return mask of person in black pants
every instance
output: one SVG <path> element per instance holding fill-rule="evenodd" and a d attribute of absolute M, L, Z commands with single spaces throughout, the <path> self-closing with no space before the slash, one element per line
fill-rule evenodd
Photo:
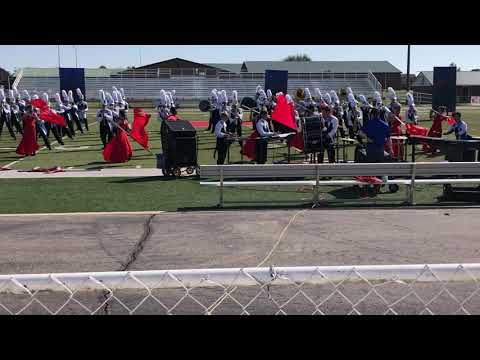
<path fill-rule="evenodd" d="M 329 163 L 335 163 L 335 140 L 337 132 L 339 121 L 336 117 L 332 115 L 332 108 L 328 105 L 323 105 L 321 108 L 322 118 L 324 122 L 324 127 L 322 130 L 322 145 L 321 150 L 318 155 L 318 163 L 323 163 L 324 159 L 324 152 L 326 148 L 327 154 Z"/>
<path fill-rule="evenodd" d="M 229 116 L 228 112 L 222 112 L 220 116 L 220 120 L 218 122 L 215 127 L 216 144 L 217 160 L 217 165 L 223 165 L 230 145 L 229 139 L 231 135 L 227 130 L 227 123 Z"/>
<path fill-rule="evenodd" d="M 100 137 L 104 148 L 113 136 L 110 124 L 110 122 L 113 122 L 113 114 L 111 110 L 107 108 L 106 102 L 102 102 L 102 107 L 97 113 L 97 122 L 99 122 L 100 128 Z"/>
<path fill-rule="evenodd" d="M 259 118 L 256 123 L 256 130 L 259 136 L 256 141 L 256 160 L 257 164 L 265 164 L 267 160 L 268 143 L 268 139 L 275 134 L 270 129 L 268 119 L 268 111 L 266 107 L 263 107 L 260 112 Z"/>

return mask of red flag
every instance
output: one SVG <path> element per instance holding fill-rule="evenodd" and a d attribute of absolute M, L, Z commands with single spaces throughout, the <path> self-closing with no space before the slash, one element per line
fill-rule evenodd
<path fill-rule="evenodd" d="M 149 149 L 149 143 L 148 145 L 149 137 L 147 132 L 145 129 L 149 122 L 151 115 L 146 113 L 140 108 L 134 108 L 134 118 L 132 126 L 132 130 L 130 134 L 132 138 L 138 142 L 145 150 Z"/>
<path fill-rule="evenodd" d="M 64 117 L 56 113 L 55 111 L 51 110 L 43 99 L 35 99 L 31 101 L 32 106 L 38 108 L 40 112 L 38 115 L 40 119 L 51 123 L 59 125 L 63 127 L 66 126 L 65 120 Z"/>
<path fill-rule="evenodd" d="M 293 104 L 288 104 L 285 95 L 278 95 L 276 105 L 271 115 L 272 120 L 273 120 L 291 129 L 296 130 L 297 128 L 294 115 L 293 108 Z"/>
<path fill-rule="evenodd" d="M 252 160 L 256 160 L 256 138 L 258 138 L 258 134 L 257 131 L 254 131 L 245 142 L 242 148 L 242 154 Z"/>
<path fill-rule="evenodd" d="M 455 125 L 456 122 L 454 118 L 453 120 L 453 117 L 448 117 L 447 120 L 448 124 L 452 126 Z"/>
<path fill-rule="evenodd" d="M 293 136 L 287 141 L 289 146 L 293 147 L 301 151 L 303 151 L 304 147 L 304 141 L 303 132 L 301 133 L 297 133 L 297 134 Z"/>
<path fill-rule="evenodd" d="M 406 124 L 406 129 L 408 134 L 410 135 L 423 136 L 427 136 L 429 129 L 427 128 L 412 124 Z"/>

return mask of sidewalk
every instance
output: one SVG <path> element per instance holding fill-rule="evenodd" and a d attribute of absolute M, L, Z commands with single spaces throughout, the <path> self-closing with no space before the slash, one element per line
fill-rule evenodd
<path fill-rule="evenodd" d="M 0 179 L 6 179 L 51 178 L 65 178 L 98 177 L 156 177 L 163 176 L 161 169 L 153 168 L 142 168 L 138 169 L 111 169 L 89 170 L 84 170 L 80 169 L 76 170 L 66 170 L 63 172 L 50 173 L 34 172 L 23 170 L 16 170 L 0 171 Z"/>

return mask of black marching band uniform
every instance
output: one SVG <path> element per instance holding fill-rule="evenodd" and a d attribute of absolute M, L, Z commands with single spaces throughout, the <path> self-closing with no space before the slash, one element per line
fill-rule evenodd
<path fill-rule="evenodd" d="M 88 124 L 87 114 L 88 108 L 88 104 L 85 100 L 84 96 L 81 91 L 81 89 L 77 88 L 76 91 L 78 98 L 78 100 L 76 104 L 78 116 L 80 123 L 84 122 L 83 123 L 86 130 L 89 131 Z"/>
<path fill-rule="evenodd" d="M 16 140 L 16 138 L 12 125 L 12 120 L 11 107 L 7 101 L 5 96 L 4 89 L 0 87 L 0 137 L 1 135 L 3 130 L 4 124 L 6 125 L 11 137 Z"/>
<path fill-rule="evenodd" d="M 265 164 L 267 160 L 267 155 L 268 139 L 275 134 L 271 131 L 268 119 L 268 111 L 266 107 L 261 109 L 259 118 L 256 122 L 255 128 L 259 136 L 256 140 L 256 160 L 257 164 Z"/>
<path fill-rule="evenodd" d="M 97 113 L 96 119 L 99 124 L 100 132 L 100 137 L 104 148 L 113 136 L 112 127 L 112 123 L 114 120 L 114 116 L 112 110 L 107 106 L 109 105 L 107 101 L 105 93 L 103 90 L 99 90 L 101 106 L 101 108 Z"/>

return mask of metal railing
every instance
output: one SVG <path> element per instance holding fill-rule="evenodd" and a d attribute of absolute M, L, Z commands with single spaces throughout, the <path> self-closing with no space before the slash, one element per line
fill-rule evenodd
<path fill-rule="evenodd" d="M 382 86 L 380 82 L 378 80 L 373 74 L 374 73 L 368 72 L 368 78 L 370 81 L 373 88 L 380 93 L 382 93 Z"/>
<path fill-rule="evenodd" d="M 207 314 L 431 314 L 480 314 L 480 264 L 436 264 L 432 265 L 390 265 L 279 267 L 175 270 L 15 275 L 0 275 L 0 313 L 11 314 Z"/>

